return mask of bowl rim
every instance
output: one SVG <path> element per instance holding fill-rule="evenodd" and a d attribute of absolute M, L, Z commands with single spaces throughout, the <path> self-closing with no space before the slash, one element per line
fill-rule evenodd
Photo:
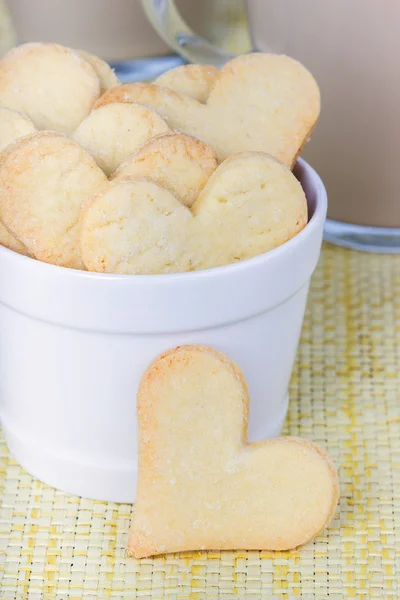
<path fill-rule="evenodd" d="M 309 238 L 325 219 L 327 210 L 327 195 L 325 187 L 319 175 L 308 162 L 299 157 L 294 169 L 299 168 L 313 179 L 316 193 L 313 214 L 303 229 L 292 238 L 275 248 L 257 256 L 226 265 L 201 270 L 179 273 L 145 274 L 132 275 L 128 274 L 99 273 L 64 267 L 37 260 L 31 257 L 20 254 L 12 250 L 0 245 L 0 264 L 3 256 L 26 267 L 34 269 L 50 276 L 51 272 L 60 276 L 70 277 L 76 280 L 92 280 L 108 282 L 113 281 L 134 281 L 141 284 L 161 284 L 203 279 L 219 277 L 225 275 L 233 275 L 241 271 L 259 267 L 261 264 L 273 261 L 286 253 L 290 252 Z M 307 202 L 309 207 L 309 198 Z"/>

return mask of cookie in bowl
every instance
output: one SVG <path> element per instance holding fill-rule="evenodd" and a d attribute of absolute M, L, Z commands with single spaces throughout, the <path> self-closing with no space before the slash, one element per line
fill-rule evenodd
<path fill-rule="evenodd" d="M 109 88 L 110 80 L 109 67 L 98 58 L 57 44 L 45 43 L 26 43 L 11 49 L 0 61 L 0 105 L 16 110 L 28 116 L 37 129 L 45 130 L 47 129 L 68 134 L 72 132 L 89 112 L 103 91 Z M 110 83 L 118 83 L 114 79 Z M 104 78 L 108 78 L 107 84 Z"/>
<path fill-rule="evenodd" d="M 76 269 L 83 268 L 79 246 L 79 232 L 82 210 L 94 195 L 108 186 L 109 182 L 92 157 L 77 144 L 65 136 L 52 132 L 42 131 L 20 138 L 0 155 L 0 218 L 9 231 L 23 244 L 34 257 L 42 261 Z"/>
<path fill-rule="evenodd" d="M 272 155 L 291 168 L 316 124 L 320 111 L 320 93 L 316 81 L 307 69 L 297 61 L 284 55 L 254 53 L 232 59 L 223 66 L 202 97 L 205 102 L 198 102 L 198 91 L 179 94 L 177 80 L 186 78 L 181 70 L 174 79 L 172 70 L 162 84 L 135 83 L 118 86 L 106 92 L 95 104 L 95 109 L 113 102 L 134 102 L 154 108 L 166 121 L 171 129 L 188 133 L 210 145 L 216 151 L 220 161 L 239 152 L 250 151 L 262 151 Z M 199 68 L 196 75 L 201 81 L 204 76 Z M 168 81 L 173 83 L 168 90 Z M 186 84 L 182 84 L 184 92 Z"/>
<path fill-rule="evenodd" d="M 175 193 L 181 180 L 178 160 L 170 164 L 167 185 L 165 178 L 152 180 L 151 171 L 146 171 L 146 178 L 115 179 L 112 186 L 96 196 L 82 217 L 81 236 L 81 251 L 85 267 L 91 271 L 126 274 L 146 274 L 175 273 L 214 268 L 257 256 L 277 247 L 295 236 L 307 224 L 307 201 L 302 187 L 290 170 L 274 158 L 264 153 L 250 152 L 236 155 L 226 160 L 215 169 L 191 206 L 186 206 L 184 197 L 179 198 L 171 190 L 171 181 L 176 177 Z M 177 133 L 179 146 L 182 137 Z M 154 139 L 155 148 L 160 142 Z M 159 166 L 154 163 L 156 174 Z M 168 142 L 174 143 L 173 135 Z"/>

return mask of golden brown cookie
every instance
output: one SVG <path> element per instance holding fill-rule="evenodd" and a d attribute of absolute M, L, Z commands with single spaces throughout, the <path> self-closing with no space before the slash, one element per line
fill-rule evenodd
<path fill-rule="evenodd" d="M 214 151 L 204 143 L 186 134 L 180 134 L 168 133 L 151 139 L 140 147 L 122 163 L 112 177 L 112 181 L 116 182 L 125 179 L 143 177 L 150 179 L 171 192 L 186 206 L 191 207 L 211 175 L 218 165 L 217 158 Z"/>
<path fill-rule="evenodd" d="M 94 103 L 101 93 L 100 82 L 95 70 L 79 53 L 57 44 L 39 43 L 28 43 L 12 49 L 0 60 L 0 105 L 8 107 L 27 115 L 38 129 L 49 129 L 68 134 L 74 130 L 80 122 L 90 111 Z"/>
<path fill-rule="evenodd" d="M 183 272 L 190 270 L 190 256 L 187 251 L 190 246 L 193 235 L 192 226 L 193 218 L 189 210 L 170 192 L 151 181 L 143 180 L 124 180 L 114 184 L 105 192 L 98 195 L 82 217 L 81 240 L 81 253 L 86 270 L 99 272 L 129 274 L 139 274 Z"/>
<path fill-rule="evenodd" d="M 241 371 L 227 356 L 203 346 L 185 346 L 167 352 L 156 359 L 144 374 L 140 384 L 137 399 L 139 434 L 139 462 L 137 497 L 128 549 L 129 553 L 138 558 L 169 552 L 242 549 L 265 550 L 288 550 L 306 543 L 327 527 L 333 516 L 338 502 L 339 490 L 337 472 L 326 452 L 314 443 L 296 438 L 281 438 L 253 443 L 246 442 L 249 405 L 248 390 Z"/>
<path fill-rule="evenodd" d="M 92 197 L 110 185 L 106 177 L 93 160 L 83 149 L 63 135 L 44 131 L 19 139 L 1 155 L 0 166 L 0 217 L 6 226 L 27 248 L 32 255 L 42 261 L 73 268 L 83 268 L 79 246 L 79 230 L 81 213 Z"/>
<path fill-rule="evenodd" d="M 84 264 L 89 271 L 130 274 L 150 274 L 180 272 L 217 267 L 259 255 L 278 246 L 291 238 L 303 228 L 307 221 L 307 204 L 303 189 L 290 170 L 272 157 L 264 153 L 248 152 L 229 158 L 214 171 L 190 210 L 168 190 L 150 180 L 141 179 L 116 180 L 110 188 L 96 197 L 82 218 L 81 247 Z M 168 176 L 170 188 L 173 175 L 171 170 Z"/>
<path fill-rule="evenodd" d="M 108 175 L 114 172 L 121 162 L 125 159 L 143 143 L 155 136 L 169 131 L 169 127 L 163 119 L 153 110 L 144 106 L 137 105 L 130 103 L 112 103 L 90 113 L 80 124 L 71 137 L 93 156 L 100 168 Z"/>
<path fill-rule="evenodd" d="M 152 84 L 130 84 L 119 86 L 108 91 L 96 102 L 95 108 L 114 102 L 136 102 L 153 108 L 165 119 L 171 129 L 182 131 L 204 141 L 216 151 L 220 161 L 242 151 L 261 151 L 269 153 L 291 168 L 314 127 L 320 113 L 320 96 L 318 86 L 311 74 L 298 62 L 286 56 L 271 54 L 255 53 L 235 58 L 224 65 L 215 81 L 205 104 L 161 86 Z"/>

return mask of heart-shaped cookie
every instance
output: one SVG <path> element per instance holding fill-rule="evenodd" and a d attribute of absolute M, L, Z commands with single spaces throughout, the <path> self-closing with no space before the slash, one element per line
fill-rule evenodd
<path fill-rule="evenodd" d="M 141 177 L 148 178 L 171 192 L 186 206 L 191 207 L 206 183 L 218 165 L 216 154 L 209 146 L 193 137 L 186 134 L 177 134 L 169 133 L 153 138 L 141 146 L 122 163 L 110 179 L 114 182 Z"/>
<path fill-rule="evenodd" d="M 171 131 L 165 121 L 153 110 L 144 106 L 127 103 L 112 103 L 90 113 L 79 125 L 71 138 L 93 156 L 99 166 L 107 175 L 111 175 L 120 164 L 124 160 L 142 144 L 152 137 Z"/>
<path fill-rule="evenodd" d="M 74 268 L 83 268 L 79 245 L 79 230 L 81 213 L 92 197 L 110 186 L 106 177 L 90 155 L 74 142 L 62 135 L 45 131 L 20 138 L 0 155 L 0 218 L 11 233 L 15 235 L 35 258 L 58 265 Z"/>
<path fill-rule="evenodd" d="M 0 105 L 8 107 L 27 115 L 38 129 L 49 129 L 64 133 L 72 132 L 92 108 L 95 101 L 100 95 L 102 87 L 96 71 L 88 61 L 78 52 L 56 44 L 30 43 L 13 48 L 0 61 Z"/>
<path fill-rule="evenodd" d="M 324 529 L 333 517 L 339 494 L 337 473 L 327 454 L 315 444 L 295 438 L 282 438 L 254 443 L 247 443 L 247 425 L 249 402 L 247 387 L 241 372 L 229 358 L 209 348 L 198 346 L 186 346 L 167 352 L 152 364 L 142 378 L 137 397 L 139 433 L 139 459 L 137 496 L 128 552 L 138 558 L 169 552 L 212 549 L 242 549 L 287 550 L 306 543 Z"/>
<path fill-rule="evenodd" d="M 96 197 L 82 217 L 81 240 L 82 258 L 87 269 L 91 271 L 130 274 L 168 273 L 204 269 L 225 265 L 261 254 L 280 245 L 298 233 L 307 223 L 307 203 L 302 187 L 289 169 L 271 156 L 263 153 L 251 152 L 233 156 L 222 163 L 213 173 L 190 210 L 168 190 L 147 179 L 118 180 L 107 190 Z"/>
<path fill-rule="evenodd" d="M 216 151 L 221 162 L 227 157 L 243 151 L 262 151 L 271 154 L 287 165 L 292 166 L 315 125 L 320 112 L 320 98 L 318 86 L 311 74 L 298 62 L 286 56 L 270 54 L 255 53 L 238 57 L 225 64 L 214 82 L 205 104 L 201 103 L 187 95 L 179 94 L 162 86 L 151 84 L 129 84 L 116 87 L 108 91 L 95 103 L 96 108 L 112 102 L 136 102 L 153 108 L 166 120 L 171 129 L 182 131 L 204 141 Z"/>

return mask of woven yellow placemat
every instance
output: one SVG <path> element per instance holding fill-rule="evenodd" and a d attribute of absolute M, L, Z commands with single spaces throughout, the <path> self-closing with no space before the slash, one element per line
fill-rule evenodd
<path fill-rule="evenodd" d="M 125 550 L 132 506 L 95 502 L 62 494 L 30 477 L 10 456 L 2 438 L 0 444 L 0 598 L 39 600 L 54 599 L 137 599 L 270 598 L 336 599 L 343 598 L 400 599 L 400 548 L 400 261 L 399 257 L 371 255 L 325 246 L 319 266 L 313 278 L 307 311 L 291 387 L 291 402 L 285 432 L 312 439 L 326 447 L 339 467 L 341 482 L 340 508 L 329 529 L 314 542 L 294 552 L 203 552 L 138 561 L 126 558 Z"/>

